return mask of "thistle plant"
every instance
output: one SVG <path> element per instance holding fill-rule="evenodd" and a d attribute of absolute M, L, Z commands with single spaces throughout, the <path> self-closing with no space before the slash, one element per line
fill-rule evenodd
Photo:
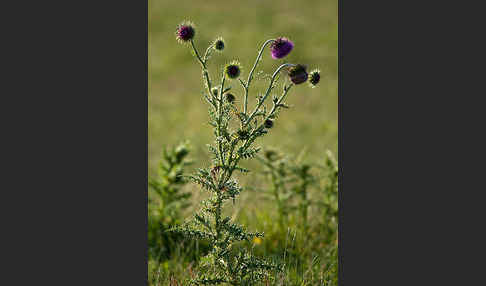
<path fill-rule="evenodd" d="M 289 156 L 287 156 L 273 148 L 270 148 L 264 151 L 264 155 L 257 156 L 257 158 L 264 166 L 263 175 L 271 182 L 271 186 L 269 192 L 264 192 L 270 195 L 271 198 L 277 205 L 279 228 L 281 230 L 287 229 L 288 217 L 292 210 L 295 209 L 290 202 L 294 195 L 289 188 L 289 184 L 295 181 L 294 177 L 290 176 L 289 167 Z"/>
<path fill-rule="evenodd" d="M 176 37 L 180 42 L 189 46 L 202 69 L 204 88 L 202 95 L 208 104 L 209 115 L 215 138 L 214 144 L 207 145 L 213 157 L 211 166 L 198 169 L 197 173 L 187 177 L 192 181 L 198 184 L 211 195 L 208 199 L 202 202 L 202 208 L 194 214 L 193 219 L 171 230 L 196 239 L 207 239 L 210 243 L 210 253 L 202 258 L 199 266 L 200 271 L 192 281 L 193 285 L 208 284 L 252 285 L 264 279 L 269 279 L 269 274 L 281 266 L 256 257 L 238 242 L 249 241 L 256 237 L 263 237 L 263 233 L 249 231 L 235 222 L 228 216 L 223 215 L 222 208 L 229 200 L 234 202 L 243 189 L 234 177 L 235 171 L 245 173 L 250 172 L 239 164 L 243 161 L 254 158 L 261 149 L 254 144 L 256 139 L 265 135 L 272 129 L 277 118 L 283 108 L 288 108 L 285 99 L 293 86 L 302 84 L 308 80 L 306 66 L 300 64 L 284 63 L 277 67 L 269 79 L 268 86 L 264 92 L 258 96 L 255 106 L 250 110 L 247 105 L 255 70 L 262 58 L 265 49 L 269 44 L 272 58 L 281 59 L 287 56 L 294 48 L 294 44 L 286 38 L 269 39 L 263 43 L 246 80 L 242 79 L 243 70 L 240 63 L 235 60 L 222 67 L 219 76 L 220 80 L 217 84 L 210 75 L 208 64 L 211 54 L 215 51 L 222 52 L 227 44 L 219 37 L 208 46 L 204 54 L 199 52 L 194 41 L 196 33 L 194 25 L 188 21 L 177 26 Z M 283 71 L 287 71 L 288 81 L 282 81 L 280 96 L 272 95 L 271 107 L 264 103 L 276 89 Z M 227 85 L 229 81 L 235 81 L 241 85 L 243 101 L 238 101 L 238 92 L 230 92 L 233 88 Z M 242 102 L 241 106 L 237 106 L 236 102 Z"/>
<path fill-rule="evenodd" d="M 299 220 L 298 222 L 304 234 L 308 232 L 308 212 L 310 205 L 315 203 L 309 195 L 310 186 L 314 186 L 318 178 L 312 173 L 311 169 L 313 165 L 303 162 L 302 158 L 304 154 L 303 152 L 296 158 L 290 155 L 280 152 L 275 149 L 266 149 L 263 156 L 256 157 L 264 166 L 263 174 L 271 181 L 271 188 L 270 193 L 277 205 L 279 219 L 280 229 L 286 229 L 289 215 L 297 211 Z"/>
<path fill-rule="evenodd" d="M 308 230 L 308 213 L 309 207 L 312 203 L 312 200 L 308 197 L 309 189 L 308 191 L 309 186 L 315 182 L 315 177 L 311 174 L 310 169 L 311 166 L 308 164 L 299 164 L 291 169 L 298 178 L 298 184 L 294 188 L 294 192 L 300 196 L 299 205 L 300 216 L 302 219 L 302 227 L 305 234 Z"/>
<path fill-rule="evenodd" d="M 324 167 L 322 166 L 324 173 L 323 188 L 322 186 L 323 196 L 323 200 L 322 202 L 324 229 L 327 239 L 326 243 L 332 243 L 337 240 L 338 212 L 338 165 L 332 153 L 329 150 L 326 154 Z"/>
<path fill-rule="evenodd" d="M 188 200 L 191 195 L 189 192 L 183 193 L 181 188 L 188 182 L 183 176 L 185 167 L 192 163 L 187 159 L 190 149 L 187 142 L 183 142 L 175 147 L 163 149 L 163 157 L 159 165 L 158 176 L 149 180 L 150 193 L 149 198 L 148 233 L 149 255 L 152 258 L 160 261 L 169 258 L 173 249 L 180 238 L 173 234 L 165 232 L 168 229 L 181 222 L 181 212 L 190 205 Z"/>

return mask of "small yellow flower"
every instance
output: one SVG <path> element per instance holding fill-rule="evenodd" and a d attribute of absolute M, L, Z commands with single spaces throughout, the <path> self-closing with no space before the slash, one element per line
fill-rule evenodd
<path fill-rule="evenodd" d="M 253 243 L 259 245 L 262 243 L 262 239 L 258 237 L 256 237 L 253 239 Z"/>

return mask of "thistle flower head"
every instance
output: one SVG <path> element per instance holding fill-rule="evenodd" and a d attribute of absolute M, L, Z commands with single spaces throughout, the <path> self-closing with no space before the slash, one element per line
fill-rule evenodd
<path fill-rule="evenodd" d="M 320 80 L 320 70 L 316 69 L 312 71 L 311 71 L 309 75 L 309 83 L 313 89 L 319 82 Z"/>
<path fill-rule="evenodd" d="M 294 46 L 293 42 L 288 39 L 284 37 L 279 37 L 273 42 L 272 43 L 270 47 L 272 59 L 280 59 L 288 55 L 292 50 Z"/>
<path fill-rule="evenodd" d="M 295 84 L 300 84 L 305 82 L 308 78 L 308 74 L 306 70 L 306 66 L 304 65 L 298 64 L 290 68 L 288 74 L 291 81 Z"/>
<path fill-rule="evenodd" d="M 264 127 L 268 129 L 272 128 L 274 123 L 273 120 L 269 119 L 267 119 L 266 121 L 265 119 L 264 126 Z"/>
<path fill-rule="evenodd" d="M 233 61 L 228 64 L 227 64 L 225 68 L 225 72 L 228 77 L 232 79 L 234 79 L 238 78 L 241 72 L 241 70 L 240 63 L 237 61 Z"/>
<path fill-rule="evenodd" d="M 195 34 L 194 24 L 191 22 L 186 21 L 178 25 L 178 29 L 177 27 L 176 35 L 177 39 L 181 42 L 185 42 L 189 41 L 194 38 Z"/>
<path fill-rule="evenodd" d="M 216 50 L 221 52 L 225 47 L 225 45 L 224 41 L 222 37 L 220 37 L 216 39 L 214 43 L 214 47 Z"/>
<path fill-rule="evenodd" d="M 230 103 L 234 103 L 235 99 L 235 96 L 234 95 L 230 93 L 226 93 L 225 98 L 226 96 L 226 100 Z"/>

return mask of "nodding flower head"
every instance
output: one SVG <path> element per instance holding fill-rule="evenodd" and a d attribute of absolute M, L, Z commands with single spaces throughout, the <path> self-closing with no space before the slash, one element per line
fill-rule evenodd
<path fill-rule="evenodd" d="M 284 37 L 279 37 L 273 42 L 272 43 L 270 47 L 271 51 L 271 54 L 272 58 L 276 59 L 280 59 L 288 55 L 292 50 L 294 46 L 293 42 L 288 39 Z"/>
<path fill-rule="evenodd" d="M 226 93 L 225 98 L 226 96 L 226 100 L 230 103 L 234 103 L 235 99 L 235 96 L 234 95 L 230 93 Z"/>
<path fill-rule="evenodd" d="M 194 24 L 190 22 L 186 21 L 178 25 L 178 29 L 177 27 L 176 35 L 177 39 L 181 42 L 185 42 L 189 41 L 194 38 L 195 34 Z"/>
<path fill-rule="evenodd" d="M 225 47 L 225 44 L 223 38 L 220 37 L 216 39 L 214 43 L 214 47 L 216 50 L 221 52 Z"/>
<path fill-rule="evenodd" d="M 225 71 L 226 74 L 229 78 L 234 79 L 235 79 L 239 77 L 241 70 L 240 63 L 237 61 L 232 61 L 232 62 L 227 65 L 226 64 Z"/>
<path fill-rule="evenodd" d="M 320 79 L 320 71 L 318 69 L 314 69 L 316 70 L 311 71 L 309 75 L 309 82 L 312 88 L 313 88 L 319 83 Z"/>
<path fill-rule="evenodd" d="M 266 121 L 265 119 L 264 126 L 264 127 L 269 129 L 273 127 L 274 124 L 273 120 L 269 119 L 267 119 Z"/>
<path fill-rule="evenodd" d="M 306 71 L 306 66 L 304 65 L 298 64 L 290 68 L 288 74 L 291 81 L 295 84 L 300 84 L 305 82 L 308 78 L 308 74 Z"/>
<path fill-rule="evenodd" d="M 213 87 L 211 90 L 212 94 L 215 96 L 217 96 L 219 92 L 219 89 L 217 87 Z"/>

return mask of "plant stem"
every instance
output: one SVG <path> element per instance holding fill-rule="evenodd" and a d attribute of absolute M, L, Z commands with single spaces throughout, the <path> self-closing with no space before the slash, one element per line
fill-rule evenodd
<path fill-rule="evenodd" d="M 234 149 L 234 147 L 233 147 L 229 156 L 227 168 L 230 169 L 223 177 L 223 184 L 227 182 L 231 177 L 233 171 L 236 166 L 241 158 L 239 157 L 238 157 L 233 160 L 232 157 Z M 289 86 L 288 86 L 284 88 L 284 92 L 277 102 L 274 105 L 268 116 L 264 120 L 269 119 L 271 115 L 273 115 L 279 106 L 280 103 L 284 100 L 290 89 L 294 84 L 290 82 Z M 264 123 L 263 123 L 250 134 L 249 139 L 246 140 L 241 147 L 242 149 L 240 150 L 245 151 L 251 146 L 250 139 L 253 135 L 255 131 L 260 129 L 262 128 Z M 238 142 L 234 143 L 236 145 L 237 143 Z M 233 164 L 231 167 L 231 163 Z"/>
<path fill-rule="evenodd" d="M 212 44 L 207 48 L 204 56 L 204 60 L 203 60 L 205 64 L 207 61 L 209 55 L 210 57 L 211 51 L 212 53 L 214 43 Z"/>
<path fill-rule="evenodd" d="M 301 208 L 302 206 L 302 210 L 303 227 L 304 233 L 307 233 L 308 226 L 307 221 L 308 206 L 307 195 L 307 183 L 305 179 L 301 187 L 302 203 Z"/>
<path fill-rule="evenodd" d="M 274 39 L 270 39 L 266 41 L 265 41 L 260 50 L 258 54 L 255 62 L 249 74 L 246 84 L 243 85 L 245 90 L 244 109 L 244 113 L 246 116 L 247 110 L 248 97 L 249 87 L 251 82 L 253 78 L 253 74 L 262 56 L 264 50 L 267 45 L 272 42 L 276 40 Z"/>
<path fill-rule="evenodd" d="M 256 107 L 245 123 L 244 126 L 248 125 L 251 121 L 268 96 L 269 95 L 271 90 L 272 90 L 274 81 L 279 72 L 284 68 L 288 66 L 296 66 L 293 64 L 286 63 L 279 66 L 272 76 L 270 83 L 265 93 L 264 97 L 260 100 L 259 101 Z"/>
<path fill-rule="evenodd" d="M 205 62 L 201 59 L 201 58 L 194 44 L 194 42 L 191 38 L 191 44 L 197 58 L 203 67 L 205 70 L 206 68 Z"/>
<path fill-rule="evenodd" d="M 246 140 L 242 147 L 241 147 L 243 151 L 246 151 L 250 146 L 251 145 L 250 140 L 255 132 L 260 129 L 263 128 L 265 120 L 269 119 L 274 113 L 285 98 L 288 93 L 288 92 L 294 84 L 290 83 L 287 87 L 284 88 L 284 92 L 280 98 L 278 100 L 276 104 L 275 102 L 269 114 L 261 124 L 261 125 L 254 129 L 252 133 L 250 134 L 249 139 Z M 237 158 L 234 162 L 234 166 L 236 166 L 240 158 Z"/>
<path fill-rule="evenodd" d="M 284 209 L 282 201 L 280 197 L 279 191 L 280 183 L 278 182 L 278 178 L 276 174 L 275 173 L 277 172 L 273 166 L 271 166 L 271 173 L 273 189 L 274 196 L 277 203 L 279 214 L 279 221 L 280 229 L 284 229 Z"/>
<path fill-rule="evenodd" d="M 221 125 L 222 117 L 223 101 L 222 96 L 223 92 L 225 79 L 224 69 L 223 67 L 222 73 L 221 86 L 219 91 L 219 95 L 218 122 L 218 145 L 220 156 L 220 162 L 221 166 L 224 166 L 225 161 L 224 159 L 224 155 L 222 151 Z"/>
<path fill-rule="evenodd" d="M 277 103 L 274 104 L 271 111 L 270 111 L 269 115 L 265 118 L 263 122 L 268 119 L 269 119 L 272 114 L 273 116 L 273 114 L 285 98 L 288 93 L 288 92 L 294 84 L 292 83 L 288 86 L 284 88 L 284 92 L 282 96 L 278 99 Z"/>
<path fill-rule="evenodd" d="M 206 85 L 208 93 L 210 97 L 214 97 L 213 96 L 211 92 L 211 82 L 209 76 L 208 70 L 207 69 L 206 62 L 207 50 L 206 53 L 204 61 L 200 56 L 196 48 L 193 40 L 191 38 L 191 45 L 196 56 L 201 65 L 203 70 L 203 74 L 206 81 Z"/>

